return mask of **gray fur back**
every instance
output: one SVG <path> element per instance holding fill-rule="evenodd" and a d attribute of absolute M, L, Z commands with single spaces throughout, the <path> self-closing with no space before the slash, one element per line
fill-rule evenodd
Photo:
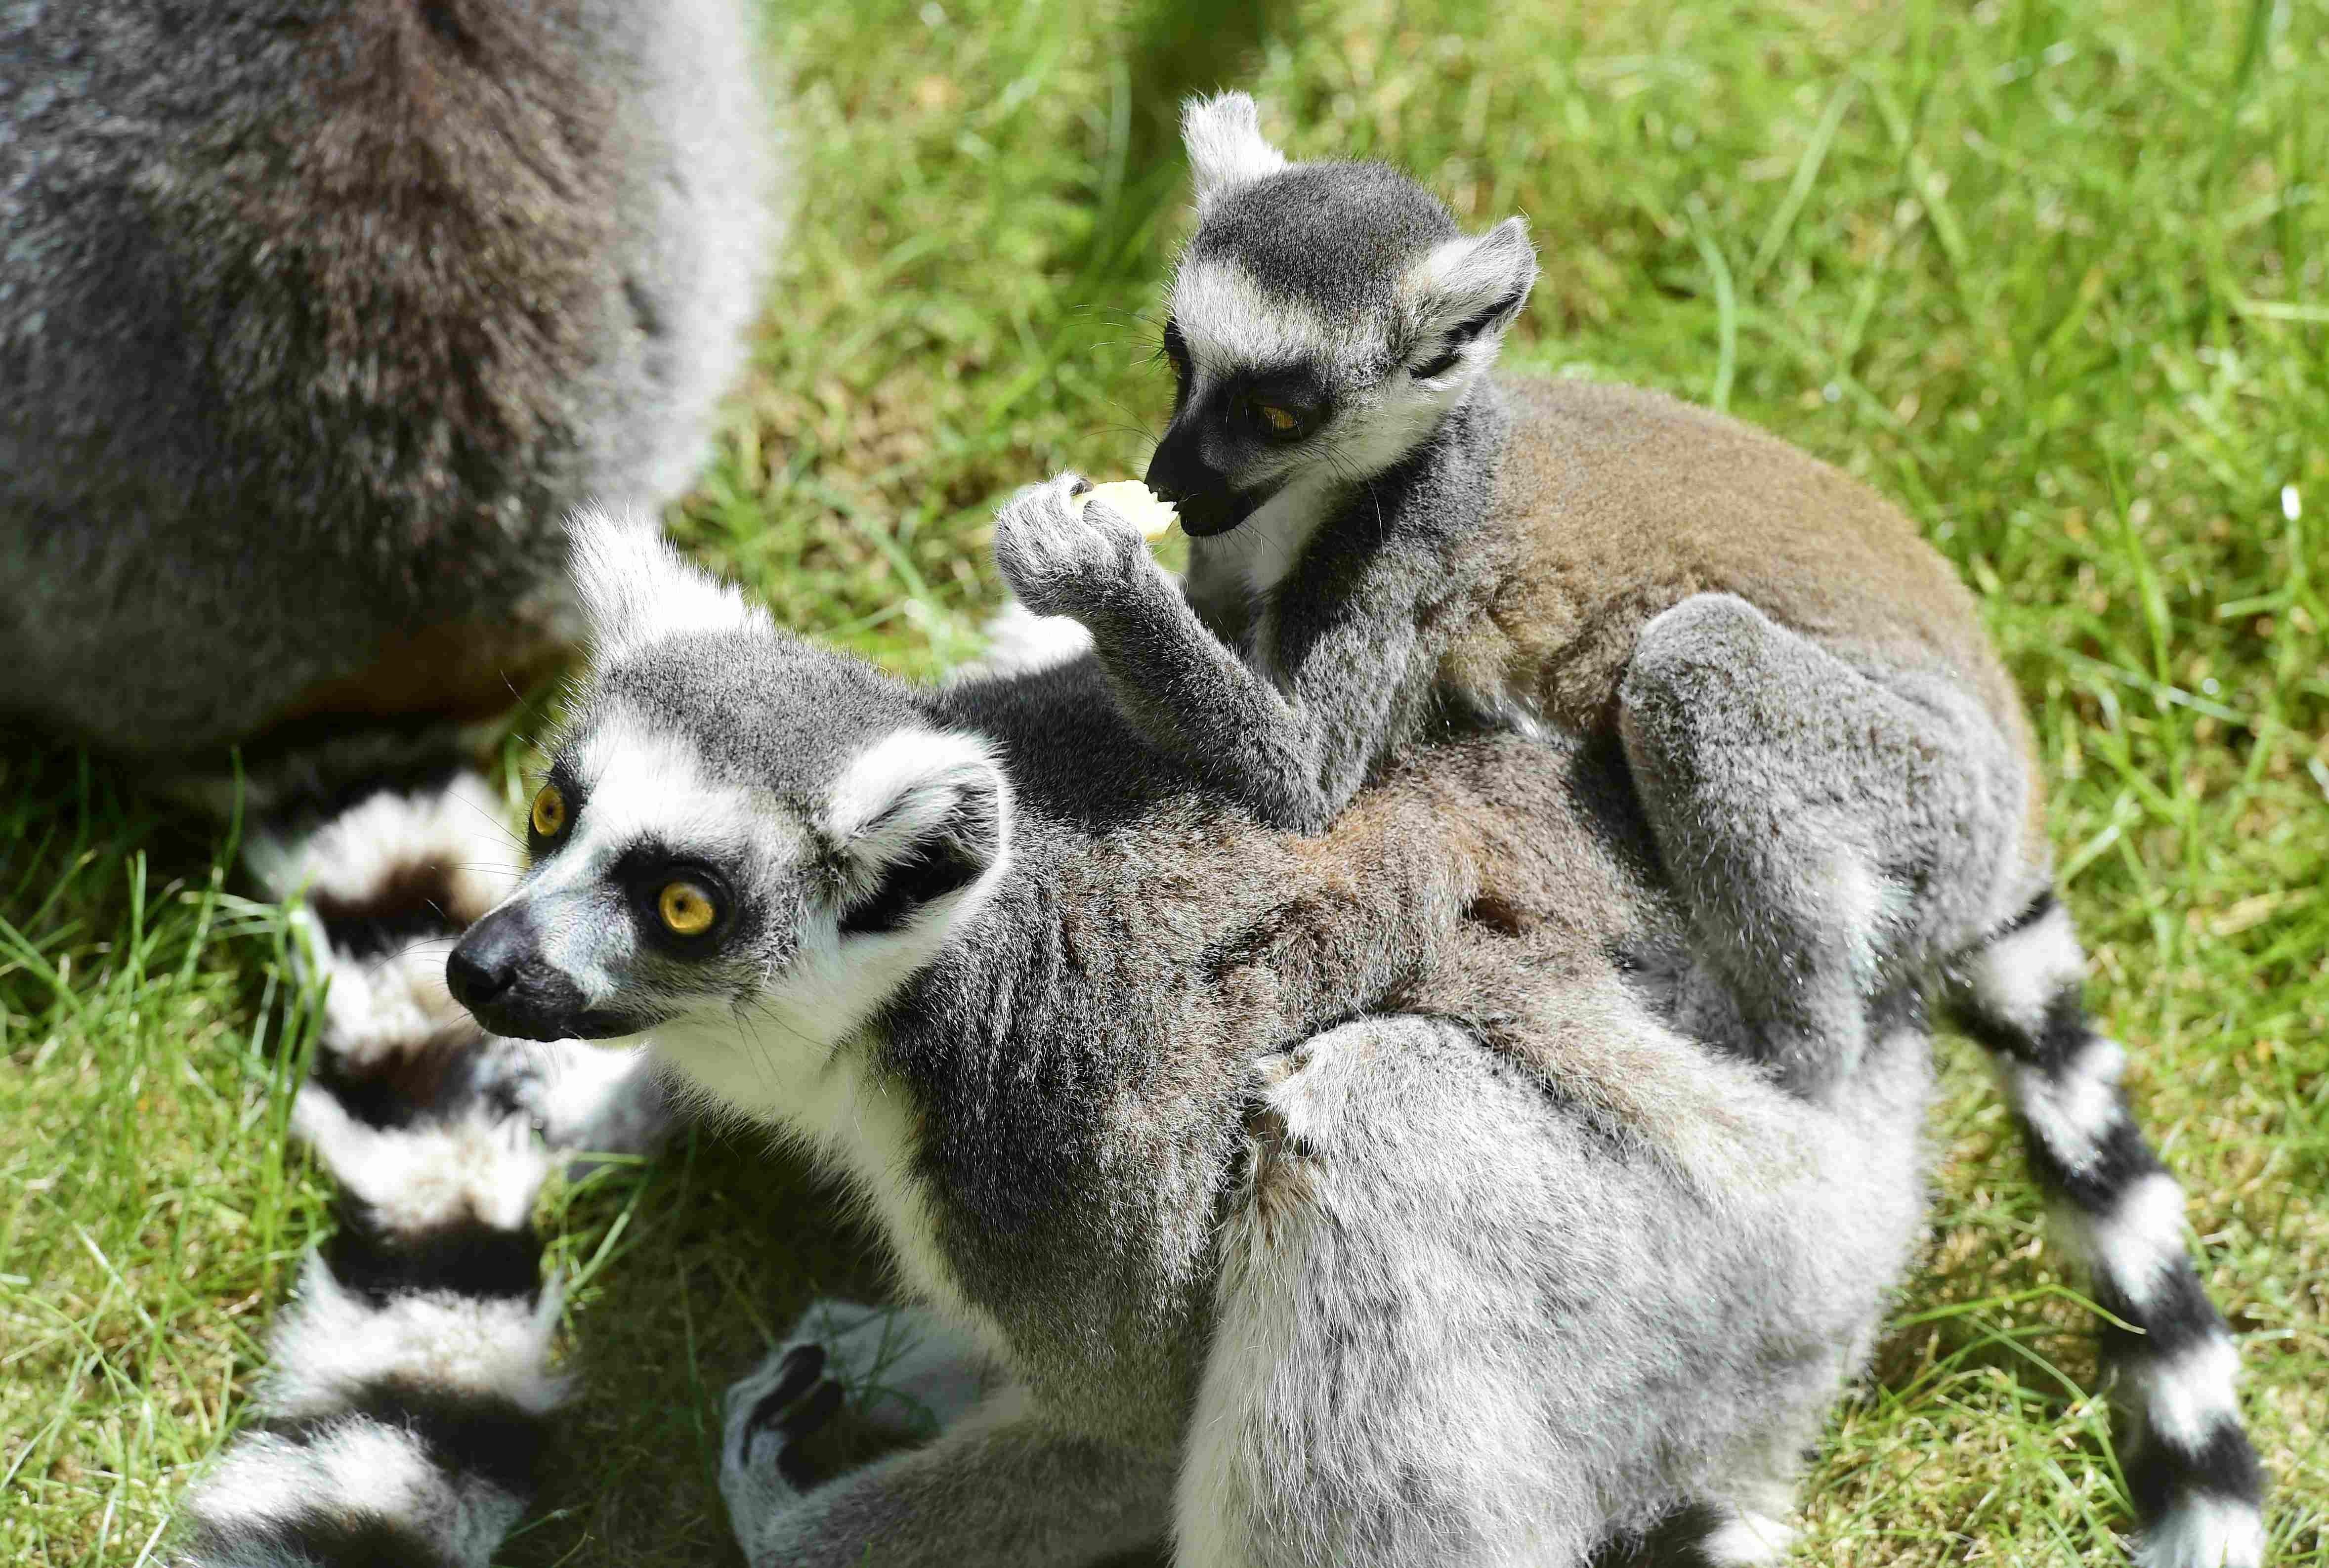
<path fill-rule="evenodd" d="M 450 659 L 516 665 L 570 640 L 561 516 L 586 498 L 655 505 L 684 486 L 701 458 L 711 405 L 734 372 L 773 236 L 766 99 L 736 0 L 439 0 L 417 6 L 275 0 L 15 0 L 0 7 L 0 706 L 134 751 L 184 751 L 240 737 L 430 629 L 449 630 Z"/>

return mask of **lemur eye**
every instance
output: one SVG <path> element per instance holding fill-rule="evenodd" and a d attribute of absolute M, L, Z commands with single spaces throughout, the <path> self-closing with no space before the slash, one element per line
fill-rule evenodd
<path fill-rule="evenodd" d="M 712 894 L 702 885 L 691 880 L 681 879 L 671 882 L 663 888 L 658 899 L 658 912 L 666 928 L 674 934 L 685 937 L 701 935 L 711 928 L 718 914 Z"/>
<path fill-rule="evenodd" d="M 1263 402 L 1255 405 L 1256 415 L 1270 430 L 1279 433 L 1289 433 L 1299 428 L 1302 422 L 1298 415 L 1280 405 Z"/>
<path fill-rule="evenodd" d="M 531 808 L 531 825 L 536 835 L 546 839 L 557 837 L 566 824 L 568 816 L 567 806 L 561 792 L 553 785 L 544 784 L 534 798 Z"/>

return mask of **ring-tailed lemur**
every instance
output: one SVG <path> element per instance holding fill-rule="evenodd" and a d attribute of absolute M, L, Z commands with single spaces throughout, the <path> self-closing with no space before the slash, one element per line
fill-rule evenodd
<path fill-rule="evenodd" d="M 498 714 L 570 644 L 576 628 L 563 578 L 565 512 L 591 498 L 652 508 L 686 486 L 703 455 L 712 406 L 739 365 L 769 255 L 772 136 L 746 7 L 736 0 L 469 0 L 287 6 L 278 0 L 13 0 L 0 9 L 0 708 L 145 760 L 178 758 L 337 716 L 458 721 Z"/>
<path fill-rule="evenodd" d="M 1382 165 L 1289 162 L 1260 136 L 1251 99 L 1230 93 L 1186 112 L 1199 221 L 1171 287 L 1164 346 L 1177 377 L 1174 417 L 1148 470 L 1149 486 L 1177 504 L 1192 544 L 1185 585 L 1158 568 L 1134 529 L 1068 477 L 1020 493 L 998 516 L 996 558 L 1023 602 L 1089 627 L 1119 704 L 1142 734 L 1281 827 L 1319 829 L 1384 758 L 1447 711 L 1520 731 L 1620 738 L 1663 864 L 1691 914 L 1693 956 L 1721 977 L 1702 994 L 1745 1011 L 1743 1036 L 1786 1084 L 1815 1096 L 1851 1078 L 1867 998 L 1938 973 L 1955 1014 L 1994 1056 L 2041 1181 L 2104 1307 L 2103 1347 L 2134 1430 L 2129 1478 L 2155 1565 L 2253 1564 L 2261 1550 L 2260 1470 L 2238 1420 L 2236 1352 L 2184 1250 L 2182 1194 L 2141 1136 L 2117 1084 L 2124 1059 L 2083 1010 L 2084 954 L 2052 888 L 2040 773 L 2015 694 L 1957 577 L 1896 510 L 1831 468 L 1738 422 L 1635 389 L 1491 375 L 1502 337 L 1531 292 L 1537 262 L 1521 219 L 1469 238 L 1421 185 Z"/>
<path fill-rule="evenodd" d="M 475 0 L 296 4 L 277 0 L 0 0 L 0 718 L 29 720 L 136 760 L 138 776 L 241 811 L 242 843 L 269 893 L 307 893 L 316 968 L 331 980 L 325 1046 L 354 1072 L 431 1071 L 454 1053 L 403 1047 L 471 1031 L 441 990 L 442 945 L 496 900 L 522 857 L 471 759 L 530 686 L 564 659 L 580 629 L 565 577 L 565 512 L 591 497 L 655 507 L 688 485 L 706 449 L 714 402 L 739 366 L 774 246 L 776 137 L 743 0 Z"/>
<path fill-rule="evenodd" d="M 1323 840 L 1273 834 L 1139 740 L 1105 704 L 1093 663 L 921 692 L 791 638 L 641 532 L 598 533 L 585 575 L 598 661 L 533 807 L 536 864 L 516 893 L 467 934 L 448 967 L 452 987 L 488 1026 L 517 1034 L 651 1034 L 664 1066 L 704 1101 L 806 1145 L 848 1181 L 891 1242 L 903 1279 L 1003 1374 L 1002 1387 L 929 1444 L 824 1486 L 805 1485 L 794 1448 L 834 1407 L 824 1350 L 788 1345 L 731 1396 L 721 1478 L 740 1541 L 755 1563 L 1066 1564 L 1174 1530 L 1184 1564 L 1583 1563 L 1601 1547 L 1678 1531 L 1700 1562 L 1767 1562 L 1783 1549 L 1789 1478 L 1905 1262 L 1919 1225 L 1927 1047 L 1913 1013 L 1884 1030 L 1865 1067 L 1818 1105 L 1674 1032 L 1620 954 L 1670 949 L 1675 933 L 1613 753 L 1491 737 L 1452 745 L 1367 794 Z M 441 1557 L 478 1562 L 463 1512 L 437 1502 Z M 482 1494 L 449 1441 L 431 1499 Z"/>

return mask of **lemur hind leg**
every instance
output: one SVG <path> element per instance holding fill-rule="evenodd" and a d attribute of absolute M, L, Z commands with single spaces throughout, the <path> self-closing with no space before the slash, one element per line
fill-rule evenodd
<path fill-rule="evenodd" d="M 1174 1470 L 1170 1455 L 1133 1452 L 1057 1431 L 1043 1422 L 1021 1389 L 1002 1387 L 959 1413 L 934 1440 L 819 1485 L 805 1450 L 843 1410 L 849 1377 L 882 1375 L 884 1328 L 870 1318 L 844 1327 L 828 1346 L 812 1330 L 780 1347 L 728 1393 L 720 1481 L 737 1541 L 753 1568 L 853 1568 L 873 1560 L 898 1568 L 1069 1568 L 1163 1537 Z M 924 1385 L 925 1395 L 899 1409 L 919 1419 L 957 1412 L 965 1392 L 981 1379 L 942 1335 L 891 1373 Z"/>
<path fill-rule="evenodd" d="M 1831 1091 L 1851 1072 L 1855 1053 L 1819 1054 L 1825 1042 L 1862 1040 L 1856 1009 L 1892 979 L 1938 970 L 1954 1019 L 1989 1051 L 2021 1123 L 2032 1171 L 2103 1309 L 2100 1349 L 2127 1423 L 2126 1478 L 2145 1529 L 2138 1558 L 2149 1568 L 2251 1568 L 2263 1555 L 2262 1471 L 2239 1418 L 2237 1349 L 2185 1247 L 2182 1193 L 2144 1137 L 2119 1086 L 2122 1052 L 2097 1031 L 2082 1003 L 2087 963 L 2075 930 L 2019 836 L 2023 779 L 2016 751 L 1975 706 L 1901 675 L 1878 682 L 1734 598 L 1702 594 L 1649 623 L 1621 687 L 1621 725 L 1639 791 L 1669 870 L 1689 905 L 1698 945 L 1746 1015 L 1750 1040 L 1799 1091 Z"/>
<path fill-rule="evenodd" d="M 1952 682 L 1894 672 L 1879 680 L 1730 594 L 1698 594 L 1656 617 L 1645 628 L 1620 686 L 1620 729 L 1635 782 L 1666 868 L 1685 902 L 1697 952 L 1748 1025 L 1744 1046 L 1796 1091 L 1821 1096 L 1853 1071 L 1867 1044 L 1867 1003 L 1901 978 L 1928 972 L 1995 920 L 2023 847 L 2024 769 L 2015 741 Z"/>
<path fill-rule="evenodd" d="M 1910 1129 L 1921 1114 L 1922 1039 L 1886 1051 L 1837 1098 L 1843 1112 L 1808 1104 L 1634 1013 L 1616 985 L 1575 992 L 1536 1021 L 1540 1055 L 1523 1061 L 1441 1015 L 1381 1016 L 1334 1029 L 1264 1063 L 1248 1119 L 1248 1174 L 1222 1221 L 1215 1334 L 1192 1420 L 1175 1513 L 1180 1568 L 1301 1568 L 1354 1562 L 1387 1568 L 1573 1568 L 1687 1510 L 1694 1529 L 1660 1537 L 1664 1562 L 1752 1563 L 1782 1551 L 1796 1453 L 1812 1440 L 1916 1233 L 1921 1192 Z M 1578 1097 L 1619 1062 L 1647 1095 L 1630 1108 Z"/>

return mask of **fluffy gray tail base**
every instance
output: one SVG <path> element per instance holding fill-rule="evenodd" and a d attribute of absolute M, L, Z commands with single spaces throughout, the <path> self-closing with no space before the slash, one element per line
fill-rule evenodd
<path fill-rule="evenodd" d="M 2139 1130 L 2119 1083 L 2125 1060 L 2118 1045 L 2096 1032 L 2082 1002 L 2087 961 L 2067 912 L 2048 891 L 1973 953 L 1953 978 L 1949 998 L 1961 1027 L 1994 1054 L 2000 1078 L 2023 1129 L 2029 1160 L 2064 1240 L 2085 1265 L 2091 1296 L 2106 1315 L 2099 1328 L 2101 1355 L 2131 1438 L 2125 1476 L 2144 1530 L 2136 1558 L 2145 1568 L 2253 1568 L 2263 1561 L 2263 1472 L 2240 1422 L 2237 1391 L 2239 1355 L 2226 1325 L 2211 1302 L 2185 1246 L 2183 1193 Z"/>
<path fill-rule="evenodd" d="M 559 1300 L 540 1283 L 541 1244 L 529 1216 L 552 1160 L 523 1118 L 494 1116 L 475 1106 L 461 1115 L 384 1129 L 364 1124 L 319 1086 L 303 1089 L 293 1125 L 342 1184 L 339 1233 L 307 1264 L 297 1300 L 281 1315 L 271 1339 L 269 1373 L 255 1401 L 256 1416 L 185 1504 L 179 1568 L 320 1568 L 391 1563 L 427 1568 L 484 1568 L 533 1497 L 549 1422 L 567 1390 L 549 1364 Z"/>

